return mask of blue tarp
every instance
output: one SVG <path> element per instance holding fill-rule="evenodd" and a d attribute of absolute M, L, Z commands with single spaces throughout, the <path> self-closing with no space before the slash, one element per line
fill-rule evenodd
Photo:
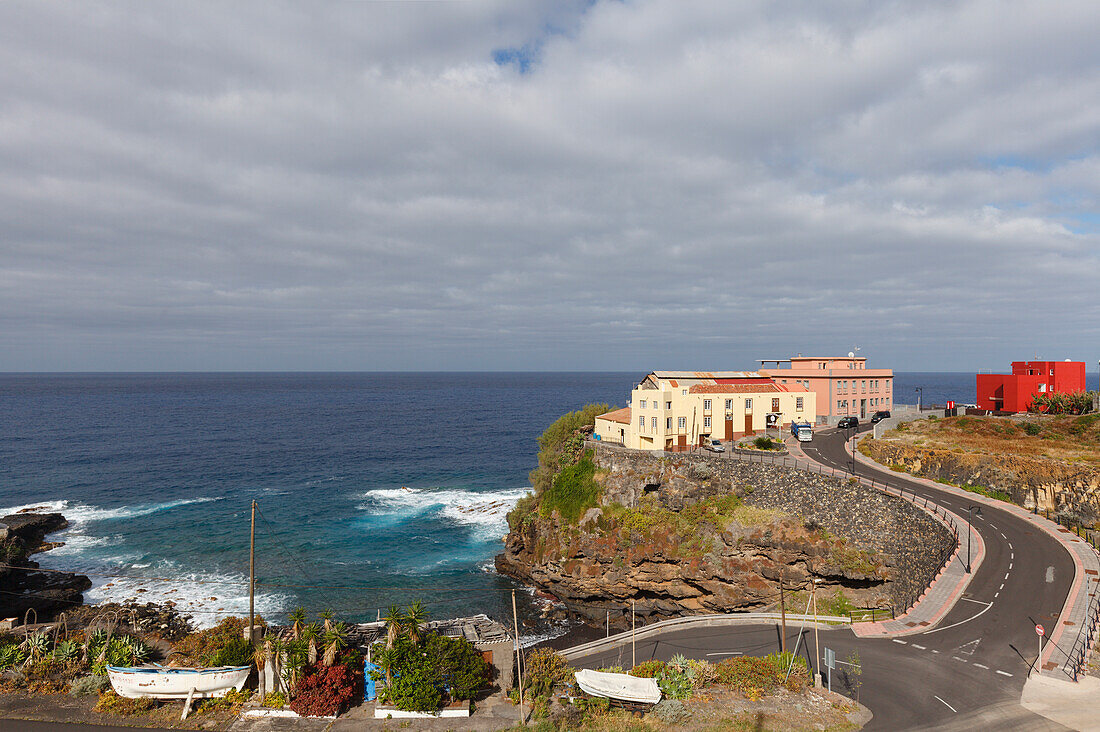
<path fill-rule="evenodd" d="M 364 676 L 365 680 L 364 687 L 364 701 L 373 701 L 376 697 L 376 682 L 371 676 L 371 671 L 376 671 L 381 672 L 380 667 L 375 664 L 368 662 L 364 662 Z"/>

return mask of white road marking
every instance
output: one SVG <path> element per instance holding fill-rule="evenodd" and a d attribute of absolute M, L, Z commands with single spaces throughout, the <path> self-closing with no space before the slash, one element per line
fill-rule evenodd
<path fill-rule="evenodd" d="M 966 643 L 958 647 L 957 650 L 964 655 L 972 656 L 981 640 L 980 638 Z M 962 650 L 968 648 L 969 646 L 969 650 Z"/>
<path fill-rule="evenodd" d="M 902 645 L 906 644 L 906 641 L 901 640 L 897 639 L 892 639 L 894 643 L 904 644 Z"/>
<path fill-rule="evenodd" d="M 1002 675 L 1007 676 L 1012 678 L 1013 674 L 999 670 L 996 670 L 996 673 Z"/>
<path fill-rule="evenodd" d="M 997 529 L 997 527 L 991 523 L 989 523 L 989 526 L 992 528 Z"/>
<path fill-rule="evenodd" d="M 953 713 L 957 713 L 957 710 L 941 698 L 935 695 L 934 696 L 934 697 L 950 709 Z"/>
<path fill-rule="evenodd" d="M 1010 560 L 1013 560 L 1014 558 L 1014 552 L 1010 552 Z"/>
<path fill-rule="evenodd" d="M 996 600 L 999 596 L 999 591 L 995 593 L 994 597 Z"/>
<path fill-rule="evenodd" d="M 974 662 L 973 665 L 980 668 L 987 670 L 989 670 L 989 667 L 985 665 L 978 663 Z"/>
<path fill-rule="evenodd" d="M 912 644 L 912 647 L 918 649 L 922 650 L 926 650 L 926 647 L 921 645 L 916 644 Z"/>
<path fill-rule="evenodd" d="M 993 607 L 993 602 L 985 603 L 967 598 L 960 598 L 977 604 L 985 605 L 985 607 L 975 615 L 971 617 L 948 626 L 939 627 L 926 632 L 926 634 L 937 632 L 958 626 L 971 621 L 979 617 Z"/>
<path fill-rule="evenodd" d="M 1003 581 L 997 590 L 1003 590 L 1004 585 Z"/>
<path fill-rule="evenodd" d="M 1013 568 L 1014 564 L 1013 562 L 1010 562 L 1008 569 L 1010 570 Z"/>
<path fill-rule="evenodd" d="M 1054 566 L 1048 566 L 1046 573 L 1045 579 L 1046 583 L 1053 583 L 1054 579 Z"/>
<path fill-rule="evenodd" d="M 966 659 L 961 658 L 953 655 L 952 659 L 963 663 L 967 663 Z"/>
<path fill-rule="evenodd" d="M 999 532 L 1002 537 L 1002 538 L 1007 540 L 1007 538 L 1003 532 Z"/>
<path fill-rule="evenodd" d="M 941 653 L 937 650 L 933 649 L 931 652 L 935 654 L 938 654 Z"/>
<path fill-rule="evenodd" d="M 707 653 L 706 656 L 715 656 L 736 655 L 743 655 L 742 652 L 714 652 L 712 653 Z"/>
<path fill-rule="evenodd" d="M 1009 576 L 1009 575 L 1007 572 L 1006 575 L 1004 577 L 1005 580 L 1007 580 Z"/>

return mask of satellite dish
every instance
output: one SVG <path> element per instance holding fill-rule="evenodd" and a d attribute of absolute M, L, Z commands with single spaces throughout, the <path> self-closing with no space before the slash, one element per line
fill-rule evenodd
<path fill-rule="evenodd" d="M 848 354 L 848 357 L 854 357 L 855 353 L 850 351 Z"/>

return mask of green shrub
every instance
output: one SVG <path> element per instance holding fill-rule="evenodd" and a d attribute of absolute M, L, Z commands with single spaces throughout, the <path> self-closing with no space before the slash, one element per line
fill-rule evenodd
<path fill-rule="evenodd" d="M 262 702 L 262 707 L 279 709 L 283 708 L 287 702 L 285 695 L 281 692 L 271 692 L 264 695 Z"/>
<path fill-rule="evenodd" d="M 753 443 L 756 448 L 763 450 L 768 450 L 779 449 L 779 445 L 774 442 L 771 437 L 765 436 L 754 438 Z"/>
<path fill-rule="evenodd" d="M 565 523 L 575 523 L 585 510 L 598 504 L 600 489 L 593 479 L 595 468 L 590 451 L 584 455 L 577 463 L 564 469 L 554 478 L 550 487 L 542 494 L 539 504 L 539 512 L 541 516 L 549 516 L 556 508 Z"/>
<path fill-rule="evenodd" d="M 414 666 L 402 670 L 400 674 L 386 690 L 386 700 L 400 710 L 407 711 L 434 712 L 440 708 L 442 700 L 442 693 L 437 675 L 427 668 Z"/>
<path fill-rule="evenodd" d="M 564 658 L 554 650 L 546 648 L 534 650 L 526 660 L 525 669 L 524 688 L 535 696 L 551 695 L 556 688 L 568 685 L 574 678 L 573 672 Z"/>
<path fill-rule="evenodd" d="M 785 686 L 792 691 L 798 691 L 808 684 L 810 677 L 805 660 L 789 653 L 773 654 L 762 658 L 747 656 L 725 659 L 717 665 L 718 681 L 746 695 L 751 695 L 755 691 L 771 694 L 786 682 Z M 788 678 L 787 667 L 791 665 L 791 672 Z"/>
<path fill-rule="evenodd" d="M 88 696 L 103 691 L 109 687 L 109 680 L 104 676 L 96 676 L 92 675 L 78 678 L 71 683 L 69 693 L 73 696 Z"/>
<path fill-rule="evenodd" d="M 146 713 L 160 705 L 156 700 L 148 698 L 133 699 L 120 696 L 111 689 L 100 693 L 98 701 L 93 710 L 98 712 L 126 716 Z"/>
<path fill-rule="evenodd" d="M 211 666 L 246 666 L 252 664 L 253 652 L 252 646 L 244 637 L 229 639 L 222 647 L 217 650 L 212 659 Z"/>
<path fill-rule="evenodd" d="M 1026 422 L 1023 426 L 1024 431 L 1029 435 L 1033 436 L 1039 434 L 1041 430 L 1041 425 L 1034 423 L 1030 422 Z"/>

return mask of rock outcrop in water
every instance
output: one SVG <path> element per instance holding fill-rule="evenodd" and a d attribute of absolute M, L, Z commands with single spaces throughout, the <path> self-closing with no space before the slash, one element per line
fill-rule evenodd
<path fill-rule="evenodd" d="M 76 573 L 36 571 L 39 565 L 29 559 L 32 554 L 54 548 L 60 544 L 44 541 L 47 536 L 68 526 L 67 520 L 60 513 L 36 513 L 28 511 L 0 517 L 0 557 L 6 567 L 0 567 L 0 584 L 4 590 L 0 594 L 0 618 L 15 617 L 22 621 L 28 609 L 33 609 L 39 620 L 52 619 L 56 614 L 82 605 L 84 592 L 92 586 L 88 577 Z"/>
<path fill-rule="evenodd" d="M 667 457 L 605 445 L 597 448 L 595 481 L 600 485 L 599 505 L 586 509 L 577 521 L 565 521 L 557 509 L 547 512 L 537 504 L 522 504 L 512 516 L 504 552 L 495 559 L 498 571 L 535 586 L 560 599 L 572 613 L 599 625 L 610 615 L 613 624 L 629 623 L 631 601 L 643 618 L 661 619 L 685 614 L 768 609 L 777 605 L 780 579 L 787 590 L 806 590 L 818 579 L 827 597 L 840 589 L 856 606 L 903 606 L 935 576 L 940 555 L 954 545 L 951 536 L 934 521 L 907 504 L 858 485 L 771 465 L 749 464 L 697 452 Z"/>

